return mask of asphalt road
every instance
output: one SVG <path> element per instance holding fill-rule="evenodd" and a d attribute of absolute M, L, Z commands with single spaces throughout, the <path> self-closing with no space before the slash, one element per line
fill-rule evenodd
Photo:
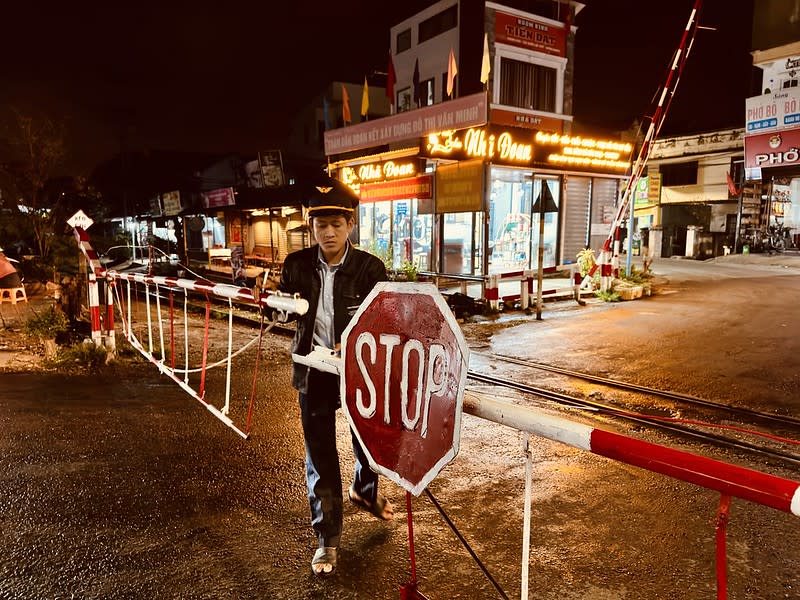
<path fill-rule="evenodd" d="M 289 382 L 288 340 L 272 335 L 264 343 L 252 440 L 243 441 L 147 364 L 115 369 L 99 377 L 30 373 L 0 374 L 0 599 L 72 598 L 103 599 L 398 598 L 400 584 L 410 580 L 405 493 L 389 481 L 381 485 L 397 507 L 397 520 L 387 525 L 347 506 L 339 570 L 325 582 L 312 577 L 309 564 L 315 544 L 308 523 L 299 414 Z M 800 344 L 797 327 L 800 268 L 735 256 L 726 262 L 656 261 L 657 293 L 650 298 L 620 304 L 547 305 L 543 321 L 518 315 L 463 325 L 472 349 L 519 356 L 733 403 L 796 414 L 800 388 Z M 715 597 L 714 530 L 717 494 L 540 438 L 531 440 L 534 474 L 530 598 L 563 600 L 696 599 Z M 519 597 L 522 547 L 523 437 L 518 432 L 464 415 L 460 454 L 429 487 L 509 598 Z M 729 535 L 729 597 L 739 599 L 800 598 L 800 522 L 797 517 L 734 499 Z M 426 497 L 412 500 L 419 589 L 431 598 L 501 598 Z M 234 374 L 235 411 L 243 411 L 254 363 L 245 356 Z M 340 450 L 345 478 L 352 469 L 345 418 L 340 416 Z M 751 459 L 746 466 L 797 480 L 800 474 Z M 512 376 L 510 367 L 475 362 L 473 366 Z M 210 381 L 209 395 L 218 394 L 223 383 Z M 252 334 L 237 327 L 237 342 Z"/>

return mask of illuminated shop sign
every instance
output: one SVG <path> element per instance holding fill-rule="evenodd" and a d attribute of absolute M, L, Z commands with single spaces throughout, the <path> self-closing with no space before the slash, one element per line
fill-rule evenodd
<path fill-rule="evenodd" d="M 630 167 L 630 159 L 633 148 L 631 143 L 608 140 L 598 140 L 591 138 L 543 132 L 536 132 L 534 139 L 536 146 L 544 149 L 542 155 L 546 163 L 555 166 L 567 168 L 575 168 L 600 169 L 624 172 Z"/>
<path fill-rule="evenodd" d="M 749 169 L 794 166 L 800 165 L 800 127 L 776 132 L 745 136 L 745 167 Z"/>
<path fill-rule="evenodd" d="M 432 178 L 429 174 L 418 177 L 365 184 L 360 187 L 360 198 L 362 203 L 391 200 L 417 198 L 418 199 L 428 199 L 432 198 Z"/>
<path fill-rule="evenodd" d="M 528 139 L 517 137 L 509 130 L 497 131 L 480 128 L 471 128 L 463 131 L 456 131 L 450 130 L 431 134 L 425 139 L 422 150 L 428 156 L 460 159 L 473 158 L 484 158 L 496 162 L 503 162 L 515 164 L 530 164 L 533 158 L 533 146 Z"/>
<path fill-rule="evenodd" d="M 569 171 L 586 171 L 610 173 L 623 173 L 629 169 L 633 146 L 629 143 L 610 140 L 599 140 L 591 138 L 515 128 L 500 128 L 495 125 L 484 128 L 473 128 L 457 131 L 449 130 L 429 135 L 421 141 L 420 154 L 433 158 L 445 158 L 455 160 L 482 159 L 498 164 L 517 166 L 532 166 L 556 168 Z"/>
<path fill-rule="evenodd" d="M 560 56 L 565 56 L 566 42 L 566 30 L 564 24 L 517 16 L 503 12 L 497 11 L 495 15 L 495 25 L 496 42 L 508 44 L 551 55 Z"/>
<path fill-rule="evenodd" d="M 421 170 L 420 161 L 412 159 L 404 160 L 391 160 L 344 167 L 340 169 L 338 178 L 357 192 L 363 184 L 415 177 Z"/>

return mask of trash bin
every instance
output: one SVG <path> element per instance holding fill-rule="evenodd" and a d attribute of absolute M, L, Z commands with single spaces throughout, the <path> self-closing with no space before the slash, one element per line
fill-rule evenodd
<path fill-rule="evenodd" d="M 749 255 L 750 251 L 750 246 L 746 244 L 742 246 L 744 247 L 743 248 L 742 251 L 743 255 Z"/>

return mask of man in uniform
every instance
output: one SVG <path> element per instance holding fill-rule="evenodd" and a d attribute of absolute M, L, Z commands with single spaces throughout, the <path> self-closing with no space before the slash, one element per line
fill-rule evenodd
<path fill-rule="evenodd" d="M 307 355 L 316 345 L 338 351 L 342 333 L 361 303 L 377 282 L 386 280 L 386 268 L 380 259 L 351 245 L 348 238 L 355 225 L 354 214 L 359 199 L 342 183 L 331 179 L 323 186 L 317 187 L 308 200 L 308 218 L 317 245 L 289 254 L 284 262 L 279 289 L 287 293 L 297 293 L 309 303 L 309 311 L 299 319 L 292 347 L 292 353 Z M 292 384 L 298 390 L 306 452 L 306 476 L 312 526 L 318 539 L 318 547 L 312 560 L 312 569 L 315 575 L 330 575 L 336 568 L 343 518 L 343 493 L 335 430 L 336 410 L 341 406 L 338 376 L 294 363 Z M 382 520 L 392 520 L 394 513 L 391 503 L 378 494 L 378 476 L 369 468 L 368 460 L 355 435 L 351 432 L 355 461 L 355 473 L 348 494 L 351 502 Z"/>

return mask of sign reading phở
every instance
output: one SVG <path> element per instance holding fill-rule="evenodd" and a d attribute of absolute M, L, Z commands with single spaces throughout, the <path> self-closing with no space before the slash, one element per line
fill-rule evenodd
<path fill-rule="evenodd" d="M 778 91 L 746 99 L 746 130 L 747 134 L 793 128 L 800 125 L 800 87 L 783 88 Z"/>
<path fill-rule="evenodd" d="M 750 169 L 757 168 L 769 168 L 800 165 L 800 128 L 785 130 L 745 136 L 745 167 Z"/>

